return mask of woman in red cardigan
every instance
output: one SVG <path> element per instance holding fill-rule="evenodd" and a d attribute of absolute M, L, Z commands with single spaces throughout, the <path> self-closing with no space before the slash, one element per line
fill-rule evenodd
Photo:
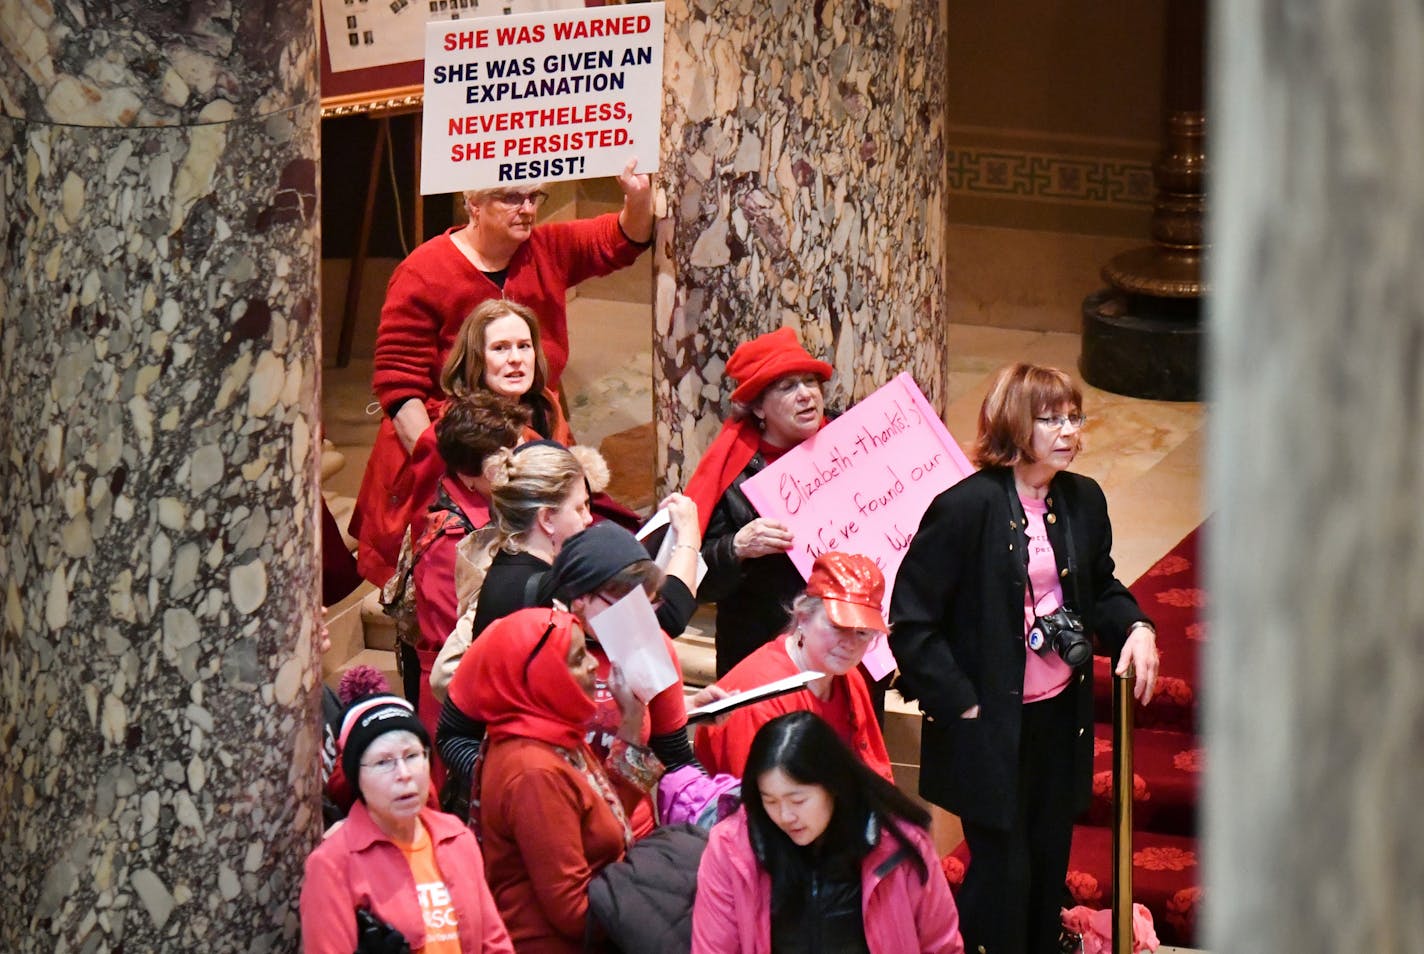
<path fill-rule="evenodd" d="M 455 673 L 449 697 L 487 725 L 487 740 L 472 802 L 485 854 L 485 870 L 496 904 L 519 954 L 577 954 L 585 949 L 588 883 L 603 866 L 622 859 L 633 838 L 628 815 L 661 776 L 661 766 L 649 750 L 639 745 L 647 710 L 616 675 L 611 685 L 624 717 L 604 767 L 584 742 L 584 726 L 595 712 L 594 693 L 597 666 L 575 616 L 549 607 L 519 610 L 492 623 L 475 642 Z"/>
<path fill-rule="evenodd" d="M 749 690 L 798 673 L 813 671 L 823 674 L 801 690 L 748 705 L 732 712 L 722 723 L 698 727 L 693 751 L 708 772 L 742 776 L 756 731 L 776 716 L 805 709 L 823 717 L 863 762 L 890 782 L 894 781 L 885 744 L 859 664 L 874 637 L 889 631 L 881 612 L 885 590 L 885 578 L 872 558 L 832 550 L 815 559 L 804 593 L 793 602 L 790 629 L 749 655 L 716 684 L 729 693 Z"/>
<path fill-rule="evenodd" d="M 625 196 L 623 210 L 589 219 L 534 225 L 536 210 L 547 194 L 538 188 L 473 190 L 463 196 L 470 221 L 423 243 L 397 267 L 389 283 L 376 338 L 373 390 L 384 414 L 350 528 L 362 545 L 357 559 L 363 576 L 380 586 L 393 571 L 411 507 L 425 504 L 401 473 L 443 400 L 438 377 L 463 321 L 483 300 L 500 299 L 521 303 L 537 315 L 549 361 L 548 387 L 556 391 L 568 357 L 566 292 L 577 283 L 630 265 L 651 242 L 653 225 L 652 192 L 648 175 L 637 175 L 632 160 L 618 179 Z"/>

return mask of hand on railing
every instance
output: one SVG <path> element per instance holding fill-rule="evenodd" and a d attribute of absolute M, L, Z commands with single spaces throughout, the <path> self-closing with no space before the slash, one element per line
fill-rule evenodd
<path fill-rule="evenodd" d="M 1132 694 L 1144 705 L 1151 701 L 1159 669 L 1159 656 L 1155 643 L 1155 631 L 1149 624 L 1137 623 L 1131 630 L 1123 647 L 1115 675 L 1129 678 L 1134 671 L 1138 678 Z"/>

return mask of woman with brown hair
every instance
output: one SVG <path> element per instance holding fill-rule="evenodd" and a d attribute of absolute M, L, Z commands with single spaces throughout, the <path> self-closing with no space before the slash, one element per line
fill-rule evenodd
<path fill-rule="evenodd" d="M 572 438 L 557 395 L 548 385 L 548 362 L 542 347 L 538 320 L 530 309 L 516 303 L 500 299 L 484 302 L 473 311 L 463 324 L 450 350 L 440 376 L 441 387 L 448 396 L 458 398 L 483 391 L 526 406 L 530 411 L 529 439 L 546 438 L 568 445 Z"/>
<path fill-rule="evenodd" d="M 1138 699 L 1150 701 L 1158 670 L 1155 631 L 1130 593 L 1115 577 L 1106 500 L 1096 481 L 1067 471 L 1082 447 L 1083 394 L 1067 374 L 1054 368 L 1017 363 L 998 372 L 982 405 L 975 454 L 979 469 L 930 503 L 898 571 L 890 608 L 890 644 L 900 668 L 897 689 L 923 709 L 920 793 L 961 818 L 972 858 L 958 900 L 966 949 L 1021 954 L 1056 952 L 1073 820 L 1089 804 L 1093 753 L 1091 637 L 1096 636 L 1116 661 L 1119 675 L 1134 667 Z"/>

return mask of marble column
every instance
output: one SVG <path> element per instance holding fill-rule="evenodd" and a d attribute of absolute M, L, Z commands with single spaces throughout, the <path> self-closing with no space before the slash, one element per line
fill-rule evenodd
<path fill-rule="evenodd" d="M 0 858 L 0 949 L 17 952 L 296 951 L 296 900 L 303 858 L 319 834 L 316 514 L 318 350 L 317 86 L 314 6 L 306 0 L 255 3 L 29 3 L 0 1 L 0 408 Z"/>
<path fill-rule="evenodd" d="M 1356 1 L 1245 0 L 1215 5 L 1213 48 L 1214 143 L 1211 374 L 1215 400 L 1208 489 L 1216 508 L 1208 548 L 1213 631 L 1207 660 L 1206 949 L 1233 953 L 1418 952 L 1424 944 L 1424 635 L 1424 374 L 1424 110 L 1424 6 Z"/>
<path fill-rule="evenodd" d="M 945 6 L 941 0 L 816 0 L 668 0 L 662 170 L 664 213 L 656 237 L 654 397 L 661 487 L 680 487 L 721 425 L 731 387 L 722 374 L 725 361 L 740 341 L 787 324 L 797 328 L 806 347 L 838 369 L 827 399 L 844 407 L 904 370 L 912 373 L 936 407 L 942 404 L 945 369 L 944 200 Z"/>

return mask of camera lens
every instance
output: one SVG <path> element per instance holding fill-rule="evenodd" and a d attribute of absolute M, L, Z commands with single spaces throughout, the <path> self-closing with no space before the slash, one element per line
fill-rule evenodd
<path fill-rule="evenodd" d="M 1091 656 L 1091 645 L 1088 639 L 1080 633 L 1070 630 L 1064 630 L 1059 633 L 1055 649 L 1067 664 L 1076 668 L 1088 662 Z"/>

